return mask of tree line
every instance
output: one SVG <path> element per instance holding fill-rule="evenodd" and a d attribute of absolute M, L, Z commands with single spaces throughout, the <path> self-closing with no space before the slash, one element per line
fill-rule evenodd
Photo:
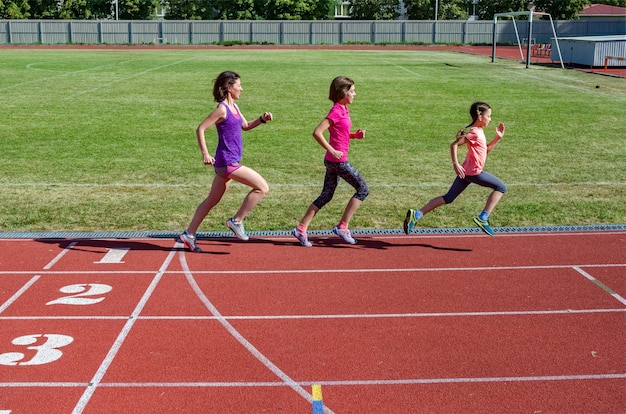
<path fill-rule="evenodd" d="M 160 18 L 170 20 L 325 20 L 334 19 L 335 8 L 342 0 L 0 0 L 0 19 L 51 19 L 80 20 L 87 19 L 152 20 Z M 527 10 L 529 0 L 349 0 L 350 18 L 354 20 L 394 20 L 402 17 L 411 20 L 434 20 L 437 7 L 437 20 L 464 20 L 475 13 L 479 20 L 492 20 L 495 13 Z M 588 0 L 534 0 L 536 10 L 550 13 L 553 19 L 559 20 L 575 19 L 585 6 L 592 3 Z M 594 3 L 626 7 L 626 0 L 599 0 Z"/>

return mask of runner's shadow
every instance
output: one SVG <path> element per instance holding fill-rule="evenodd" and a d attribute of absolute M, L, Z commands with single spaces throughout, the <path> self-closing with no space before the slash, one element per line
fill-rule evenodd
<path fill-rule="evenodd" d="M 397 244 L 373 238 L 357 238 L 357 244 L 351 245 L 346 243 L 338 238 L 329 237 L 327 238 L 323 236 L 319 237 L 313 236 L 308 239 L 314 245 L 311 247 L 332 248 L 354 248 L 367 249 L 386 250 L 394 248 L 411 247 L 416 247 L 427 248 L 437 250 L 460 252 L 472 252 L 472 249 L 458 248 L 439 246 L 424 243 L 410 244 L 405 243 Z M 258 238 L 251 237 L 248 241 L 241 243 L 270 244 L 281 246 L 301 246 L 297 240 L 278 240 Z"/>
<path fill-rule="evenodd" d="M 148 242 L 129 239 L 98 239 L 78 238 L 74 239 L 68 238 L 59 239 L 45 238 L 39 238 L 33 240 L 40 243 L 57 245 L 63 249 L 67 248 L 70 244 L 75 243 L 71 249 L 77 251 L 81 251 L 92 252 L 94 248 L 111 249 L 126 249 L 138 251 L 162 251 L 183 250 L 184 247 L 174 248 L 174 242 L 178 241 L 174 238 L 171 239 L 172 245 L 160 245 Z M 207 246 L 201 246 L 204 254 L 213 254 L 220 255 L 231 254 L 227 252 L 215 252 L 207 251 Z M 199 238 L 199 240 L 208 240 Z"/>

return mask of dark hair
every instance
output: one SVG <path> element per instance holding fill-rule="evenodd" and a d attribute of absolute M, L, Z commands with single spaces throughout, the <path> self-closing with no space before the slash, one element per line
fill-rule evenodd
<path fill-rule="evenodd" d="M 471 105 L 469 113 L 472 118 L 472 123 L 467 126 L 466 128 L 472 126 L 478 119 L 480 115 L 484 114 L 487 110 L 491 109 L 491 108 L 488 103 L 482 102 L 475 102 Z"/>
<path fill-rule="evenodd" d="M 228 96 L 228 88 L 234 85 L 237 79 L 240 79 L 240 77 L 237 73 L 230 71 L 224 71 L 218 75 L 214 82 L 213 93 L 214 98 L 216 102 L 221 102 L 225 100 Z"/>
<path fill-rule="evenodd" d="M 354 81 L 344 76 L 339 76 L 334 78 L 330 86 L 329 99 L 335 103 L 339 102 L 339 101 L 345 97 L 350 89 L 354 85 Z"/>

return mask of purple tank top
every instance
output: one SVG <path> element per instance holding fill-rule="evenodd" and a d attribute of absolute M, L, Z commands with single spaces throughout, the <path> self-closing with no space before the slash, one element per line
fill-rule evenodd
<path fill-rule="evenodd" d="M 242 119 L 236 104 L 237 113 L 233 114 L 226 103 L 219 102 L 226 107 L 227 114 L 226 118 L 216 125 L 218 136 L 218 143 L 215 155 L 214 167 L 225 167 L 231 164 L 240 162 L 242 157 Z"/>

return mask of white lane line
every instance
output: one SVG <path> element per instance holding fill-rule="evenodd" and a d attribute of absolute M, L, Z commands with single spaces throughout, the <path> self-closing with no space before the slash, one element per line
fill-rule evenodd
<path fill-rule="evenodd" d="M 284 315 L 221 315 L 225 320 L 294 320 L 317 319 L 366 319 L 389 318 L 422 318 L 445 317 L 465 317 L 544 315 L 581 314 L 626 313 L 626 308 L 616 308 L 612 309 L 569 309 L 555 310 L 501 311 L 459 312 L 410 313 L 370 314 L 306 314 Z M 0 320 L 127 320 L 126 316 L 0 316 Z M 218 320 L 217 316 L 138 316 L 138 320 Z"/>
<path fill-rule="evenodd" d="M 35 275 L 23 286 L 4 303 L 5 304 L 0 305 L 0 314 L 3 312 L 12 304 L 25 292 L 41 277 L 39 275 Z"/>
<path fill-rule="evenodd" d="M 72 412 L 74 414 L 78 414 L 82 413 L 95 391 L 99 386 L 105 374 L 139 316 L 145 305 L 155 289 L 174 257 L 176 249 L 172 249 L 158 271 L 121 331 L 86 389 Z"/>
<path fill-rule="evenodd" d="M 228 332 L 232 336 L 250 353 L 288 386 L 310 403 L 313 404 L 313 396 L 264 355 L 249 341 L 229 322 L 221 314 L 200 288 L 195 280 L 186 260 L 185 252 L 181 243 L 176 243 L 176 246 L 181 248 L 179 255 L 180 264 L 190 285 L 198 297 L 209 311 L 220 323 Z M 330 408 L 324 406 L 324 413 L 334 414 Z"/>
<path fill-rule="evenodd" d="M 195 274 L 227 275 L 232 274 L 285 274 L 342 273 L 378 273 L 401 272 L 449 272 L 517 270 L 570 269 L 574 267 L 585 268 L 605 268 L 626 267 L 626 263 L 607 263 L 605 264 L 582 264 L 540 265 L 503 266 L 483 267 L 441 268 L 372 268 L 350 269 L 285 269 L 263 270 L 202 270 L 194 271 Z M 131 271 L 98 271 L 86 270 L 84 271 L 59 271 L 37 272 L 41 275 L 56 275 L 60 274 L 64 275 L 77 274 L 85 275 L 89 274 L 100 275 L 115 274 L 113 275 L 125 274 L 132 275 L 149 274 L 153 274 L 154 271 L 145 270 Z M 15 275 L 25 274 L 28 275 L 34 273 L 31 271 L 0 271 L 0 275 L 6 274 Z M 167 274 L 185 274 L 184 271 L 172 270 L 174 271 L 166 271 Z M 544 236 L 549 234 L 538 234 L 535 236 Z M 611 233 L 614 234 L 626 234 L 622 232 Z M 434 238 L 437 236 L 429 236 L 429 238 Z M 484 237 L 481 234 L 477 237 Z M 512 236 L 522 236 L 513 234 Z"/>
<path fill-rule="evenodd" d="M 626 305 L 626 299 L 614 291 L 606 285 L 594 277 L 577 266 L 575 266 L 574 269 L 575 270 L 586 278 L 591 281 L 599 287 L 604 291 L 609 294 L 621 303 Z"/>
<path fill-rule="evenodd" d="M 341 380 L 319 381 L 301 381 L 295 383 L 302 387 L 317 384 L 329 386 L 364 386 L 428 384 L 465 383 L 522 382 L 553 381 L 570 381 L 626 379 L 626 373 L 613 373 L 609 374 L 595 374 L 540 376 L 503 377 L 470 377 L 448 378 L 415 378 L 388 380 Z M 282 382 L 275 382 L 135 382 L 129 383 L 121 382 L 101 383 L 100 387 L 115 388 L 172 387 L 206 388 L 219 387 L 225 388 L 240 387 L 285 387 L 290 386 Z M 89 385 L 84 383 L 42 382 L 0 382 L 0 388 L 29 387 L 81 387 Z"/>
<path fill-rule="evenodd" d="M 45 265 L 43 269 L 47 270 L 51 268 L 65 255 L 78 243 L 76 242 L 72 242 L 65 248 L 51 261 L 46 265 Z"/>

